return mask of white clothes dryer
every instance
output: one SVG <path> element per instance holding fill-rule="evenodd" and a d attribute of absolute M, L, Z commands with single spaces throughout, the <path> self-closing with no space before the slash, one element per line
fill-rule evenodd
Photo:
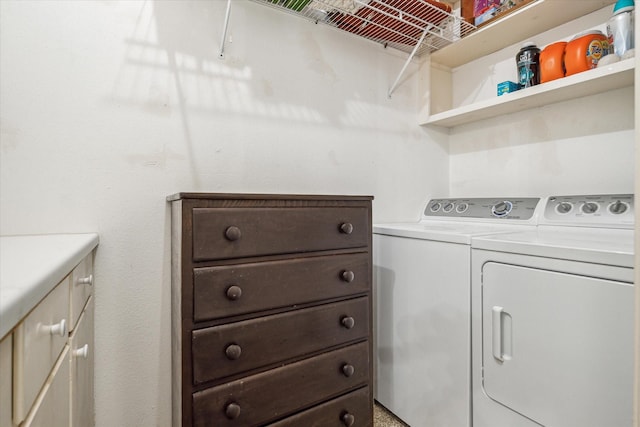
<path fill-rule="evenodd" d="M 634 316 L 633 253 L 633 231 L 634 203 L 632 195 L 550 196 L 535 231 L 476 237 L 472 238 L 472 323 L 473 427 L 631 427 L 633 411 L 633 320 Z"/>
<path fill-rule="evenodd" d="M 418 223 L 373 224 L 374 285 L 374 345 L 376 350 L 374 395 L 377 401 L 411 426 L 465 427 L 470 425 L 471 414 L 470 399 L 471 382 L 470 363 L 470 304 L 471 238 L 478 235 L 516 231 L 535 226 L 540 198 L 484 198 L 480 199 L 435 199 L 428 202 Z"/>

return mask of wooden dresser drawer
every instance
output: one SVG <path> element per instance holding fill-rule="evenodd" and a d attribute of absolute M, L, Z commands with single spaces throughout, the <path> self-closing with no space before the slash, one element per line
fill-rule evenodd
<path fill-rule="evenodd" d="M 198 384 L 244 371 L 269 365 L 359 339 L 369 337 L 369 297 L 355 299 L 239 322 L 194 331 L 192 340 L 193 350 L 193 370 L 194 384 Z"/>
<path fill-rule="evenodd" d="M 370 253 L 351 254 L 292 259 L 288 260 L 202 268 L 194 268 L 194 321 L 198 322 L 235 315 L 317 301 L 367 292 L 369 289 Z"/>
<path fill-rule="evenodd" d="M 270 427 L 352 427 L 371 427 L 371 410 L 372 400 L 369 387 L 364 387 L 360 389 L 282 420 L 267 426 Z"/>
<path fill-rule="evenodd" d="M 198 261 L 324 250 L 346 248 L 367 247 L 369 240 L 370 227 L 369 220 L 369 211 L 365 208 L 328 208 L 194 208 L 192 212 L 193 230 L 193 259 Z"/>
<path fill-rule="evenodd" d="M 195 393 L 193 397 L 194 425 L 208 427 L 240 426 L 244 427 L 257 426 L 280 419 L 288 415 L 330 399 L 369 381 L 369 342 L 363 342 L 288 365 Z"/>

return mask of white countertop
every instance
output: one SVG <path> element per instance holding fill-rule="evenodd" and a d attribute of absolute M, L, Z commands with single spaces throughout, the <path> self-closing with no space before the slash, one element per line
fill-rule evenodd
<path fill-rule="evenodd" d="M 0 338 L 4 337 L 10 331 L 62 280 L 71 272 L 76 265 L 98 245 L 99 239 L 98 235 L 94 233 L 81 234 L 30 235 L 20 236 L 0 236 Z"/>

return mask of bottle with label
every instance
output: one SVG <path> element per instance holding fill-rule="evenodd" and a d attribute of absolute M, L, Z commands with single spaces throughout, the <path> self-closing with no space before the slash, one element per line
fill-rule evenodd
<path fill-rule="evenodd" d="M 613 15 L 607 23 L 607 31 L 609 46 L 609 53 L 615 54 L 620 57 L 629 51 L 634 48 L 634 0 L 618 0 L 615 5 L 613 11 Z"/>
<path fill-rule="evenodd" d="M 532 42 L 525 42 L 519 52 L 517 53 L 516 58 L 518 77 L 518 82 L 521 89 L 533 86 L 540 83 L 540 63 L 539 59 L 540 55 L 540 49 Z"/>

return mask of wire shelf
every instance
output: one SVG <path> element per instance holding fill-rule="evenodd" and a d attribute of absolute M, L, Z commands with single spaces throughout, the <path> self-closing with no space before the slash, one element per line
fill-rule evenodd
<path fill-rule="evenodd" d="M 315 22 L 325 24 L 384 45 L 419 57 L 440 49 L 466 36 L 476 30 L 476 27 L 458 16 L 452 15 L 450 6 L 435 0 L 253 0 L 253 1 L 303 17 Z"/>

